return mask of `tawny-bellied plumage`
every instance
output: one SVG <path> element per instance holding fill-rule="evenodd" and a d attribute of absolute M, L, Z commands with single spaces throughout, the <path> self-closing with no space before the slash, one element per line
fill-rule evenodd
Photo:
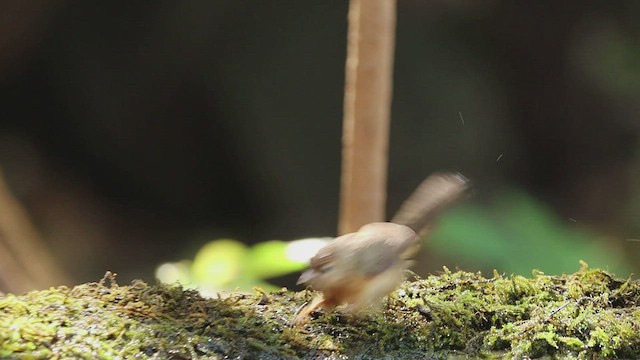
<path fill-rule="evenodd" d="M 338 305 L 348 304 L 348 310 L 355 311 L 369 305 L 376 304 L 383 297 L 395 289 L 402 282 L 404 270 L 409 266 L 409 260 L 419 247 L 421 241 L 440 212 L 460 198 L 469 187 L 469 182 L 463 175 L 448 173 L 437 173 L 426 178 L 405 202 L 390 222 L 376 222 L 364 225 L 356 232 L 339 236 L 320 250 L 310 261 L 310 268 L 299 277 L 298 284 L 307 283 L 323 294 L 318 296 L 297 315 L 293 322 L 294 325 L 304 324 L 310 313 L 319 307 L 330 309 Z"/>

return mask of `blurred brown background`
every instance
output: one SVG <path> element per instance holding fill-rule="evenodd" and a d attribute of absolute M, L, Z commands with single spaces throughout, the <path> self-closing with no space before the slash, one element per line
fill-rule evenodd
<path fill-rule="evenodd" d="M 46 0 L 0 2 L 0 166 L 14 195 L 23 203 L 54 257 L 74 283 L 99 279 L 106 270 L 116 270 L 125 281 L 135 278 L 152 279 L 156 264 L 191 256 L 202 243 L 215 237 L 229 237 L 252 243 L 272 239 L 290 239 L 335 233 L 338 203 L 342 106 L 348 1 L 204 1 L 123 1 L 95 2 Z M 437 1 L 399 0 L 390 160 L 388 213 L 392 213 L 426 174 L 443 168 L 460 171 L 475 181 L 475 200 L 480 203 L 505 186 L 519 186 L 550 205 L 558 214 L 604 235 L 614 247 L 626 249 L 628 263 L 636 264 L 640 243 L 624 240 L 640 237 L 640 166 L 638 137 L 640 129 L 640 3 L 636 1 Z"/>

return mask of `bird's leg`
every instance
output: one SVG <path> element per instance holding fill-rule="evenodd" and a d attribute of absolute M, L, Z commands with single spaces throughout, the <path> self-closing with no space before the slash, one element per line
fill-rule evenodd
<path fill-rule="evenodd" d="M 320 307 L 324 307 L 326 305 L 326 301 L 323 295 L 319 294 L 313 299 L 311 303 L 305 306 L 296 316 L 291 323 L 292 326 L 301 326 L 305 324 L 308 320 L 311 313 Z"/>

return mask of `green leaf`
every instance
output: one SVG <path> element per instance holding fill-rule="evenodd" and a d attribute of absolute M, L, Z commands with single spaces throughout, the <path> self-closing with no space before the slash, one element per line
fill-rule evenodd
<path fill-rule="evenodd" d="M 256 244 L 249 250 L 244 269 L 247 277 L 262 279 L 279 276 L 301 270 L 307 267 L 307 262 L 294 260 L 287 254 L 290 243 L 283 241 L 273 240 Z"/>
<path fill-rule="evenodd" d="M 206 284 L 218 286 L 227 285 L 241 275 L 243 265 L 247 260 L 248 249 L 244 244 L 236 240 L 224 239 L 220 239 L 208 243 L 199 250 L 194 259 L 192 269 L 193 279 L 200 284 Z"/>

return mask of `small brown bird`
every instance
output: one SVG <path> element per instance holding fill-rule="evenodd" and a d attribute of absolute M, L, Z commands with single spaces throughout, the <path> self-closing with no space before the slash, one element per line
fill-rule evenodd
<path fill-rule="evenodd" d="M 322 292 L 294 318 L 293 325 L 302 325 L 307 321 L 309 314 L 319 307 L 330 309 L 342 304 L 348 304 L 348 311 L 355 312 L 369 305 L 375 305 L 383 297 L 395 289 L 402 282 L 404 270 L 410 265 L 410 259 L 419 247 L 421 238 L 425 237 L 430 225 L 443 209 L 455 202 L 465 193 L 469 186 L 469 182 L 462 174 L 438 173 L 430 176 L 422 182 L 414 192 L 403 204 L 391 222 L 376 222 L 364 225 L 356 232 L 343 235 L 338 237 L 321 249 L 310 261 L 310 268 L 299 277 L 298 284 L 308 283 L 316 290 Z"/>

